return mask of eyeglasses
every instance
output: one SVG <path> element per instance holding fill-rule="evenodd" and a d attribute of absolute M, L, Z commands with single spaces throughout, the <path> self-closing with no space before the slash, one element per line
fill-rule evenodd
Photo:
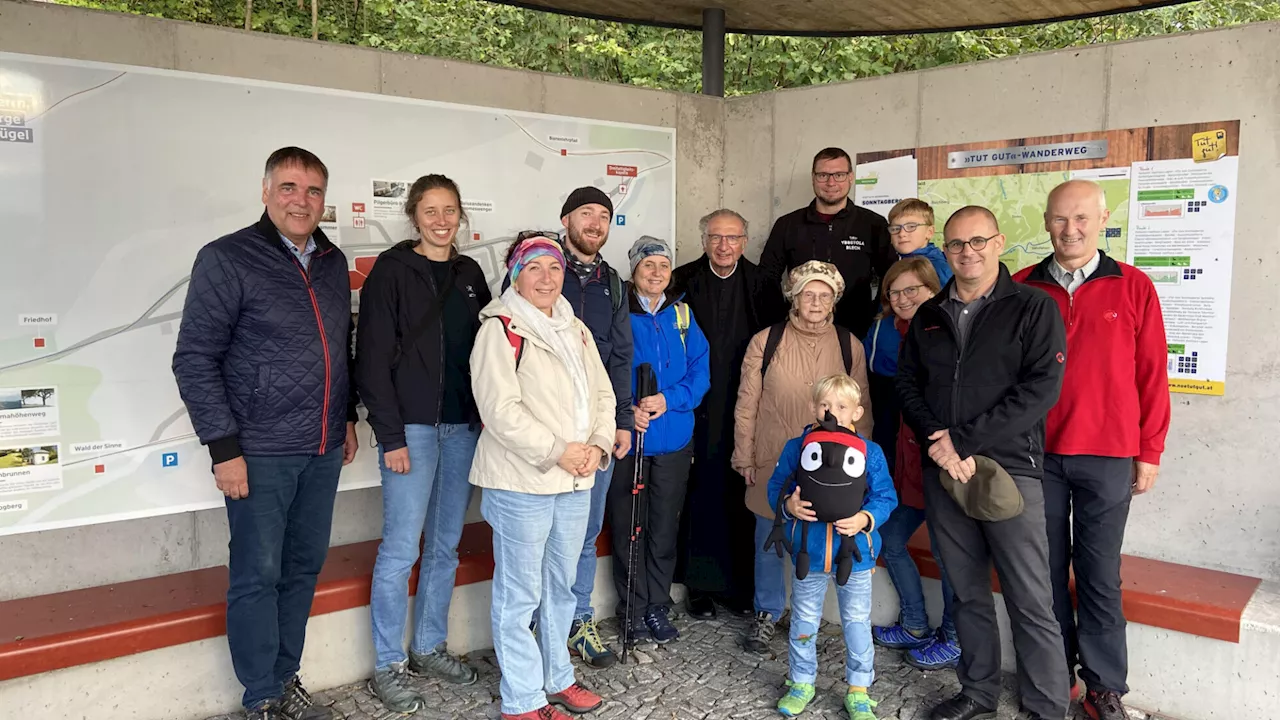
<path fill-rule="evenodd" d="M 920 289 L 927 286 L 921 284 L 906 287 L 899 290 L 890 290 L 887 294 L 890 301 L 895 301 L 899 295 L 908 299 L 916 299 Z"/>
<path fill-rule="evenodd" d="M 819 182 L 826 182 L 829 180 L 834 180 L 837 182 L 844 182 L 852 173 L 847 171 L 843 171 L 841 172 L 814 172 L 813 177 Z"/>
<path fill-rule="evenodd" d="M 799 298 L 806 303 L 822 305 L 828 305 L 834 303 L 834 295 L 830 293 L 817 293 L 810 291 L 800 293 Z"/>
<path fill-rule="evenodd" d="M 542 237 L 556 242 L 560 242 L 560 238 L 558 234 L 550 231 L 543 231 L 527 230 L 519 232 L 516 238 L 516 242 L 521 242 L 527 239 L 535 237 Z"/>
<path fill-rule="evenodd" d="M 948 253 L 955 254 L 960 254 L 963 250 L 966 244 L 975 251 L 980 251 L 984 249 L 988 242 L 999 235 L 999 233 L 989 237 L 973 237 L 968 240 L 954 239 L 950 240 L 945 243 L 945 248 Z"/>
<path fill-rule="evenodd" d="M 747 235 L 734 235 L 708 234 L 704 237 L 714 245 L 725 243 L 732 245 L 736 245 L 746 239 Z"/>
<path fill-rule="evenodd" d="M 921 223 L 909 222 L 911 223 L 889 225 L 888 230 L 891 235 L 896 235 L 904 232 L 909 234 L 914 232 L 914 231 L 925 224 Z"/>

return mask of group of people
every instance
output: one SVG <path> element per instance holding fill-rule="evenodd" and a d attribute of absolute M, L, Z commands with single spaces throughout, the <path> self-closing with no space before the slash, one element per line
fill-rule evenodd
<path fill-rule="evenodd" d="M 852 160 L 839 148 L 822 149 L 812 161 L 813 203 L 776 221 L 757 266 L 745 258 L 748 222 L 734 210 L 718 209 L 700 220 L 704 256 L 677 268 L 672 243 L 644 235 L 629 248 L 629 282 L 600 256 L 614 218 L 611 198 L 595 187 L 573 189 L 560 209 L 562 229 L 521 231 L 508 248 L 499 296 L 493 297 L 480 266 L 455 246 L 466 216 L 458 186 L 444 175 L 423 175 L 408 190 L 404 211 L 414 236 L 382 253 L 363 285 L 354 329 L 344 255 L 319 229 L 329 172 L 314 153 L 288 146 L 265 163 L 262 219 L 200 249 L 193 269 L 172 367 L 195 430 L 210 453 L 231 529 L 227 636 L 244 706 L 253 720 L 325 720 L 333 711 L 313 702 L 297 676 L 312 596 L 325 557 L 339 473 L 355 457 L 357 405 L 362 403 L 377 440 L 385 511 L 370 600 L 375 657 L 370 690 L 390 712 L 412 713 L 426 701 L 407 675 L 471 684 L 477 671 L 447 649 L 447 620 L 464 520 L 475 486 L 493 537 L 492 625 L 504 719 L 552 720 L 597 709 L 604 700 L 576 679 L 570 655 L 597 669 L 618 661 L 598 630 L 593 605 L 597 538 L 609 518 L 620 637 L 625 648 L 674 642 L 672 583 L 685 584 L 690 618 L 711 618 L 721 611 L 754 617 L 742 647 L 766 654 L 790 597 L 789 674 L 777 711 L 798 716 L 816 695 L 818 628 L 829 581 L 835 581 L 846 648 L 846 708 L 852 720 L 873 720 L 874 646 L 900 649 L 913 666 L 956 669 L 963 691 L 930 711 L 932 720 L 995 718 L 1002 659 L 989 571 L 994 562 L 1011 618 L 1023 710 L 1029 719 L 1062 719 L 1082 677 L 1087 712 L 1103 720 L 1123 719 L 1127 663 L 1120 589 L 1120 549 L 1131 496 L 1153 487 L 1169 421 L 1164 329 L 1154 287 L 1144 274 L 1097 249 L 1108 215 L 1100 188 L 1086 181 L 1065 182 L 1047 197 L 1045 223 L 1055 254 L 1013 276 L 998 260 L 1005 243 L 992 213 L 974 205 L 951 215 L 936 246 L 933 210 L 917 198 L 901 201 L 885 219 L 851 202 Z M 933 630 L 908 541 L 926 520 L 932 553 L 942 571 L 943 621 Z M 871 588 L 880 558 L 901 600 L 896 624 L 871 627 Z M 407 581 L 420 561 L 415 609 L 410 613 Z"/>

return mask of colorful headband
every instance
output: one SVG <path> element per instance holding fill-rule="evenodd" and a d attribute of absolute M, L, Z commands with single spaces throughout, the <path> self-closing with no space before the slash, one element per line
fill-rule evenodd
<path fill-rule="evenodd" d="M 519 273 L 527 263 L 538 257 L 545 256 L 550 256 L 564 266 L 565 262 L 564 254 L 558 241 L 552 239 L 545 234 L 529 234 L 521 233 L 518 245 L 508 258 L 507 266 L 511 283 L 515 283 Z"/>

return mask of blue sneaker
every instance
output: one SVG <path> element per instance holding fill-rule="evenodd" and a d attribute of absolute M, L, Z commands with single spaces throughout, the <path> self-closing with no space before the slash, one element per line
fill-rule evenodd
<path fill-rule="evenodd" d="M 680 634 L 678 630 L 668 619 L 669 608 L 662 606 L 658 606 L 645 613 L 644 622 L 657 645 L 663 645 L 678 638 Z"/>
<path fill-rule="evenodd" d="M 961 650 L 957 643 L 947 640 L 940 631 L 928 646 L 908 650 L 904 659 L 909 665 L 924 670 L 936 670 L 956 667 L 960 658 Z"/>
<path fill-rule="evenodd" d="M 877 626 L 872 628 L 873 639 L 875 644 L 890 649 L 904 649 L 908 650 L 926 647 L 934 642 L 935 638 L 933 634 L 927 632 L 923 635 L 918 635 L 907 629 L 900 622 L 887 627 Z"/>

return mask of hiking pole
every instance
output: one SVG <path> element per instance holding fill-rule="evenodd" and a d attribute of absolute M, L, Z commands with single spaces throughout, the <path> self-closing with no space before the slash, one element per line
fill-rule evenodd
<path fill-rule="evenodd" d="M 632 643 L 632 608 L 634 600 L 634 577 L 636 569 L 637 542 L 641 537 L 643 531 L 639 504 L 640 494 L 644 489 L 643 462 L 644 432 L 637 432 L 634 453 L 634 468 L 631 492 L 631 515 L 626 578 L 625 619 L 623 625 L 623 644 L 621 660 L 622 664 L 626 663 L 628 651 Z M 657 393 L 656 380 L 651 367 L 647 362 L 636 367 L 636 402 Z"/>

